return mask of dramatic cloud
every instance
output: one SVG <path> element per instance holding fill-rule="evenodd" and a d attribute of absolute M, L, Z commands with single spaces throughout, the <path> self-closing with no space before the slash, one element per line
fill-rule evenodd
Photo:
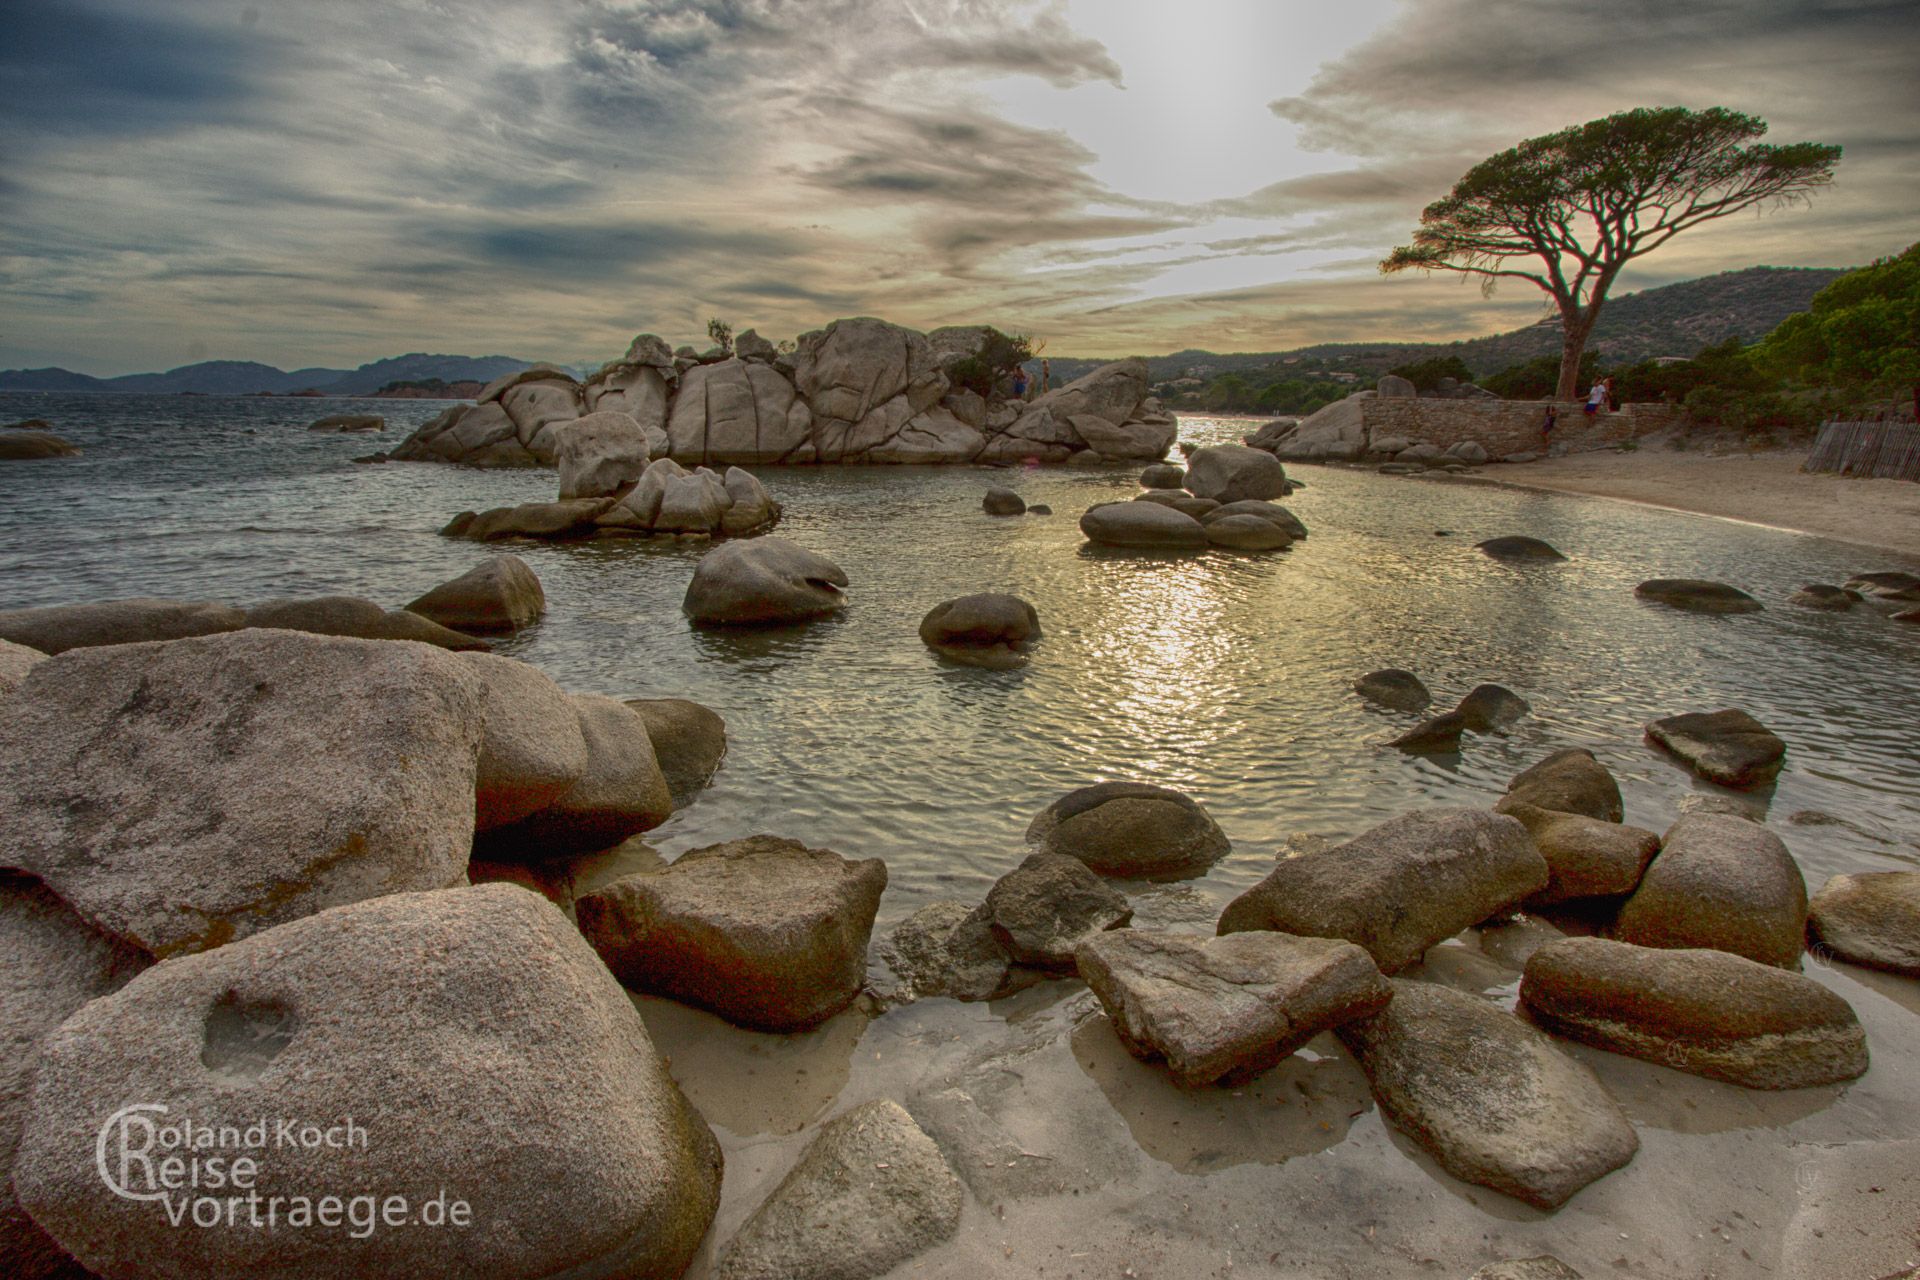
<path fill-rule="evenodd" d="M 1150 0 L 193 0 L 0 0 L 0 364 L 59 362 L 101 373 L 164 366 L 208 354 L 293 365 L 350 363 L 421 347 L 585 361 L 606 357 L 642 328 L 690 338 L 715 314 L 781 337 L 847 313 L 879 313 L 920 325 L 985 320 L 1047 336 L 1054 352 L 1275 347 L 1318 340 L 1466 336 L 1534 318 L 1540 301 L 1513 289 L 1489 300 L 1443 281 L 1377 278 L 1372 266 L 1468 164 L 1520 138 L 1634 104 L 1727 105 L 1767 117 L 1779 138 L 1842 142 L 1841 181 L 1809 210 L 1730 222 L 1676 242 L 1625 283 L 1630 288 L 1748 264 L 1845 265 L 1905 247 L 1919 120 L 1910 68 L 1920 47 L 1907 5 L 1711 1 L 1680 9 L 1639 0 L 1353 0 L 1335 15 L 1305 0 L 1191 0 L 1176 17 Z"/>

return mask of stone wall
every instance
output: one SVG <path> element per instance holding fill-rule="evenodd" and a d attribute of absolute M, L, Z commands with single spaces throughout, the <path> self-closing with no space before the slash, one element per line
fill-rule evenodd
<path fill-rule="evenodd" d="M 1361 413 L 1370 441 L 1398 437 L 1446 449 L 1466 439 L 1480 443 L 1494 457 L 1539 450 L 1547 401 L 1398 399 L 1377 398 L 1360 401 Z M 1618 412 L 1602 413 L 1589 422 L 1581 402 L 1560 403 L 1553 439 L 1556 445 L 1575 451 L 1603 447 L 1641 438 L 1677 424 L 1681 416 L 1677 407 L 1659 403 L 1626 404 Z"/>

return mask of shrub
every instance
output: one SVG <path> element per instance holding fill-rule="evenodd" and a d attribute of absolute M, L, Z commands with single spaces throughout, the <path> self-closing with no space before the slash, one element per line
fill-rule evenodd
<path fill-rule="evenodd" d="M 985 398 L 993 398 L 997 393 L 998 384 L 1018 367 L 1034 357 L 1033 341 L 1026 335 L 1009 335 L 988 327 L 974 353 L 950 364 L 946 371 L 954 388 L 970 391 Z"/>

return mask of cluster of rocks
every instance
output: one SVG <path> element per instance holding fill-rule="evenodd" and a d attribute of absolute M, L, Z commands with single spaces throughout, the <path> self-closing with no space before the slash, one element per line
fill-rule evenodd
<path fill-rule="evenodd" d="M 756 536 L 775 526 L 782 511 L 757 478 L 739 467 L 729 467 L 723 475 L 701 465 L 690 473 L 670 458 L 649 459 L 637 434 L 576 425 L 589 442 L 563 455 L 559 500 L 457 514 L 441 531 L 441 535 L 483 542 L 507 539 L 650 538 L 693 540 Z M 642 446 L 626 452 L 625 445 Z"/>
<path fill-rule="evenodd" d="M 1389 395 L 1386 391 L 1366 390 L 1337 401 L 1302 419 L 1275 419 L 1244 438 L 1245 445 L 1271 453 L 1287 462 L 1370 462 L 1386 474 L 1419 474 L 1430 470 L 1461 471 L 1496 460 L 1492 451 L 1480 441 L 1465 439 L 1444 447 L 1398 435 L 1375 437 L 1367 425 L 1362 405 L 1373 398 L 1413 398 Z M 1511 462 L 1534 460 L 1535 454 L 1504 455 L 1500 460 Z M 1450 397 L 1454 399 L 1498 399 L 1489 393 Z M 1403 379 L 1383 379 L 1381 383 L 1403 383 Z"/>
<path fill-rule="evenodd" d="M 1058 463 L 1081 457 L 1104 461 L 1161 458 L 1173 444 L 1178 423 L 1150 394 L 1145 360 L 1117 361 L 1031 400 L 982 396 L 957 385 L 950 371 L 977 352 L 986 329 L 954 326 L 925 334 L 874 318 L 842 319 L 799 337 L 792 352 L 781 352 L 749 329 L 731 348 L 673 351 L 656 335 L 639 335 L 626 353 L 582 382 L 555 365 L 538 365 L 489 383 L 472 405 L 452 408 L 414 433 L 389 455 L 394 460 L 443 461 L 486 467 L 554 466 L 563 453 L 567 424 L 611 414 L 652 441 L 653 453 L 690 465 L 781 465 L 847 463 Z"/>
<path fill-rule="evenodd" d="M 245 608 L 214 602 L 139 598 L 83 604 L 35 607 L 0 611 L 0 639 L 49 655 L 77 649 L 208 636 L 254 629 L 274 629 L 370 640 L 409 640 L 451 650 L 487 650 L 490 644 L 472 633 L 516 632 L 544 614 L 546 598 L 536 575 L 521 559 L 510 555 L 493 557 L 459 577 L 432 589 L 402 608 L 389 610 L 371 601 L 345 595 L 271 600 Z"/>
<path fill-rule="evenodd" d="M 1826 612 L 1846 612 L 1866 602 L 1893 607 L 1893 620 L 1920 622 L 1920 575 L 1899 571 L 1874 571 L 1857 574 L 1841 585 L 1806 584 L 1787 599 L 1789 603 L 1801 608 Z M 1635 590 L 1639 598 L 1689 612 L 1716 614 L 1759 612 L 1765 607 L 1761 601 L 1739 588 L 1713 580 L 1691 579 L 1657 579 L 1640 583 Z"/>
<path fill-rule="evenodd" d="M 1144 491 L 1131 501 L 1096 504 L 1081 517 L 1080 528 L 1090 542 L 1105 546 L 1138 549 L 1186 551 L 1215 547 L 1243 551 L 1281 550 L 1307 535 L 1307 528 L 1290 510 L 1271 501 L 1293 491 L 1282 466 L 1271 454 L 1244 446 L 1225 445 L 1196 448 L 1188 456 L 1185 469 L 1165 463 L 1147 469 L 1140 478 Z"/>
<path fill-rule="evenodd" d="M 1532 712 L 1531 703 L 1498 683 L 1482 683 L 1465 694 L 1452 710 L 1426 718 L 1388 744 L 1409 752 L 1458 752 L 1463 732 L 1483 734 L 1504 731 Z M 1366 673 L 1354 681 L 1354 691 L 1372 703 L 1396 711 L 1417 712 L 1426 710 L 1434 701 L 1429 690 L 1416 674 L 1396 667 Z"/>

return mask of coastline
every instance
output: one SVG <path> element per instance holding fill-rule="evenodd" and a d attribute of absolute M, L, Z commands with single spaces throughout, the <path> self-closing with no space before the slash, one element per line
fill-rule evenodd
<path fill-rule="evenodd" d="M 1867 479 L 1801 472 L 1804 449 L 1719 453 L 1677 451 L 1650 440 L 1634 451 L 1603 450 L 1502 467 L 1476 481 L 1523 489 L 1599 497 L 1797 532 L 1920 559 L 1920 484 L 1896 479 Z"/>

